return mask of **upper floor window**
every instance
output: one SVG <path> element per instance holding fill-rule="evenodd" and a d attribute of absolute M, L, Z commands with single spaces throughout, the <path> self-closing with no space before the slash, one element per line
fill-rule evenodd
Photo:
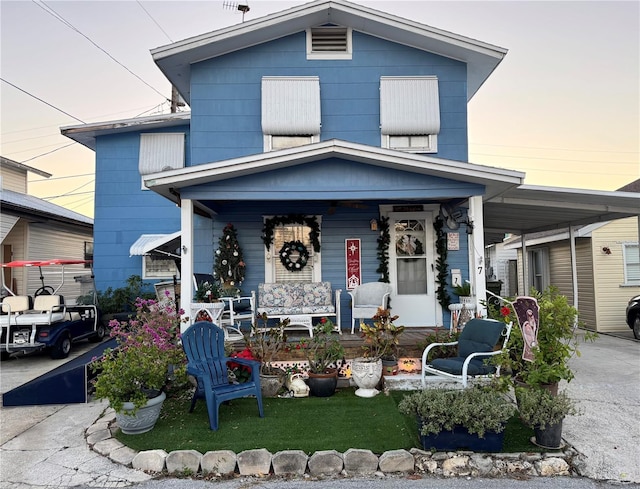
<path fill-rule="evenodd" d="M 144 183 L 145 176 L 154 173 L 175 169 L 183 168 L 185 164 L 185 137 L 184 133 L 144 133 L 140 135 L 139 170 L 142 180 L 142 189 L 146 190 Z"/>
<path fill-rule="evenodd" d="M 307 59 L 352 59 L 352 32 L 351 28 L 333 25 L 325 25 L 307 29 L 306 33 L 307 39 Z"/>
<path fill-rule="evenodd" d="M 624 285 L 640 285 L 640 251 L 637 243 L 624 243 L 623 246 L 624 272 L 624 278 L 625 280 Z"/>
<path fill-rule="evenodd" d="M 262 128 L 264 139 L 264 150 L 269 151 L 308 144 L 319 141 L 321 122 L 319 76 L 309 77 L 262 77 Z"/>
<path fill-rule="evenodd" d="M 418 76 L 416 77 L 381 77 L 380 84 L 380 113 L 381 143 L 382 147 L 420 153 L 437 153 L 437 136 L 440 131 L 440 120 L 438 79 L 434 76 Z"/>

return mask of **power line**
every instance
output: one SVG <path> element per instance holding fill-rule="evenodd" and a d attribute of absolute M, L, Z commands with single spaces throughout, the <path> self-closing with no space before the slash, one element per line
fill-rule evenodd
<path fill-rule="evenodd" d="M 63 149 L 74 145 L 77 144 L 75 141 L 73 142 L 65 145 L 45 153 L 40 154 L 25 160 L 24 160 L 19 163 L 26 163 L 33 160 L 53 153 Z"/>
<path fill-rule="evenodd" d="M 600 164 L 609 163 L 629 165 L 637 165 L 639 162 L 631 162 L 627 161 L 623 162 L 614 162 L 610 160 L 597 160 L 569 159 L 549 157 L 539 157 L 516 155 L 518 156 L 510 155 L 501 155 L 470 152 L 470 155 L 481 156 L 485 156 L 502 158 L 521 159 L 528 159 L 543 160 L 554 161 L 575 162 L 585 164 L 593 163 Z"/>
<path fill-rule="evenodd" d="M 633 154 L 638 154 L 638 151 L 629 151 L 607 150 L 575 149 L 577 148 L 559 148 L 539 147 L 535 147 L 512 145 L 508 145 L 485 143 L 474 143 L 469 140 L 469 146 L 483 146 L 504 147 L 517 148 L 537 150 L 545 150 L 564 151 L 577 152 L 600 153 L 610 153 Z"/>
<path fill-rule="evenodd" d="M 175 42 L 171 39 L 171 38 L 155 19 L 140 2 L 139 0 L 136 0 L 137 3 L 142 9 L 156 25 L 164 34 L 171 43 Z"/>
<path fill-rule="evenodd" d="M 85 193 L 93 193 L 96 191 L 84 192 L 75 192 L 88 185 L 93 184 L 95 183 L 95 179 L 93 179 L 83 184 L 78 187 L 63 194 L 61 194 L 56 196 L 44 197 L 40 197 L 45 200 L 60 198 L 72 195 L 81 195 Z"/>
<path fill-rule="evenodd" d="M 58 111 L 84 124 L 85 122 L 78 118 L 61 109 L 29 92 L 21 88 L 5 79 L 0 76 L 0 80 L 9 85 L 31 97 Z"/>
<path fill-rule="evenodd" d="M 87 173 L 85 174 L 74 175 L 59 177 L 45 178 L 29 180 L 29 183 L 48 182 L 54 181 L 55 180 L 59 180 L 73 178 L 77 178 L 89 176 L 94 176 L 94 173 Z"/>
<path fill-rule="evenodd" d="M 36 0 L 32 0 L 32 2 L 74 31 L 82 36 L 116 63 L 157 93 L 164 98 L 167 96 L 163 94 L 115 58 L 112 55 L 83 33 L 43 1 L 39 4 Z"/>

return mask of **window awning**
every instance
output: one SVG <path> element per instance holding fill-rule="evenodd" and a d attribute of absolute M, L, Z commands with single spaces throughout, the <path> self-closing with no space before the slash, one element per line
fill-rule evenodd
<path fill-rule="evenodd" d="M 180 257 L 180 253 L 175 251 L 180 249 L 180 244 L 181 232 L 179 231 L 170 234 L 143 234 L 130 246 L 130 256 L 149 255 L 153 253 L 162 254 L 171 257 Z"/>

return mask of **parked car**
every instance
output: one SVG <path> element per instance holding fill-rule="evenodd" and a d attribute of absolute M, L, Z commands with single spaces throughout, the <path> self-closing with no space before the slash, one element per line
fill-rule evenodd
<path fill-rule="evenodd" d="M 635 338 L 640 340 L 640 295 L 636 295 L 630 299 L 626 309 L 626 321 L 628 325 L 633 331 Z"/>

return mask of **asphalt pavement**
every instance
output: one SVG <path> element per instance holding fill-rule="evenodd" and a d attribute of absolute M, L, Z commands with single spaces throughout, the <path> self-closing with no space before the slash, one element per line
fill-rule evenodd
<path fill-rule="evenodd" d="M 563 436 L 581 455 L 579 468 L 582 475 L 596 481 L 627 482 L 640 483 L 640 342 L 623 333 L 622 335 L 601 335 L 595 342 L 580 344 L 581 356 L 571 360 L 576 376 L 571 383 L 562 385 L 578 403 L 584 414 L 565 419 Z M 106 407 L 106 402 L 94 402 L 84 404 L 54 405 L 0 408 L 0 486 L 4 489 L 45 489 L 78 487 L 97 488 L 120 488 L 151 480 L 149 475 L 113 462 L 89 449 L 84 438 L 84 431 L 98 419 Z M 38 376 L 61 363 L 43 355 L 6 361 L 0 364 L 0 392 L 5 392 Z M 88 345 L 74 350 L 76 356 L 90 349 Z"/>

